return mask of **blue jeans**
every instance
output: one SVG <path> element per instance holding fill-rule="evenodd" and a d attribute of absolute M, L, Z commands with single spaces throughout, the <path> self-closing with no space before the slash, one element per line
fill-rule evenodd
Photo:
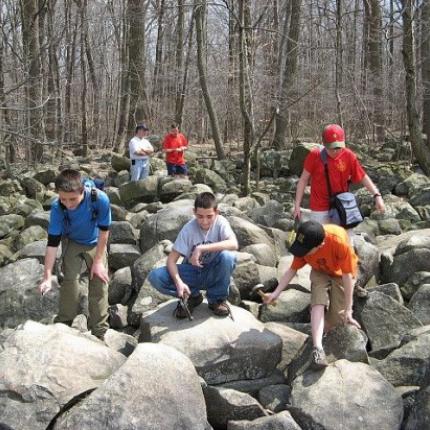
<path fill-rule="evenodd" d="M 147 159 L 139 159 L 131 160 L 130 175 L 131 173 L 131 181 L 136 181 L 144 179 L 149 175 L 149 169 L 150 165 L 149 158 L 145 158 Z"/>
<path fill-rule="evenodd" d="M 168 163 L 166 162 L 168 173 L 169 176 L 182 175 L 187 175 L 188 173 L 187 164 L 179 165 Z"/>
<path fill-rule="evenodd" d="M 236 257 L 234 253 L 227 251 L 222 251 L 206 266 L 202 268 L 197 267 L 190 264 L 178 264 L 177 266 L 180 278 L 190 288 L 192 296 L 197 296 L 201 290 L 207 290 L 207 295 L 208 303 L 214 303 L 226 300 L 229 294 L 230 277 L 234 270 L 236 263 Z M 166 267 L 162 267 L 153 270 L 148 274 L 148 279 L 152 286 L 161 293 L 177 297 L 177 291 L 174 283 Z"/>

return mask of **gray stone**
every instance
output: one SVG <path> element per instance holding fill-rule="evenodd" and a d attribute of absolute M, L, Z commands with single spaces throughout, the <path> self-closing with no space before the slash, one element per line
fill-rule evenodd
<path fill-rule="evenodd" d="M 0 267 L 1 267 L 7 264 L 13 260 L 13 255 L 11 251 L 6 245 L 0 244 Z"/>
<path fill-rule="evenodd" d="M 124 267 L 130 266 L 139 258 L 141 254 L 138 247 L 134 245 L 124 244 L 111 244 L 109 252 L 109 267 L 113 270 L 117 270 Z"/>
<path fill-rule="evenodd" d="M 58 285 L 55 278 L 53 281 L 53 288 L 42 297 L 37 288 L 42 278 L 43 272 L 43 266 L 35 259 L 24 259 L 8 265 L 0 269 L 0 326 L 15 327 L 19 324 L 31 319 L 39 321 L 43 319 L 51 319 L 56 313 L 58 309 Z"/>
<path fill-rule="evenodd" d="M 25 217 L 35 210 L 41 211 L 43 210 L 43 206 L 42 205 L 39 201 L 33 199 L 25 198 L 27 197 L 18 198 L 15 207 L 15 213 L 19 215 L 21 215 Z"/>
<path fill-rule="evenodd" d="M 47 167 L 49 168 L 44 168 L 39 170 L 35 173 L 33 177 L 39 182 L 46 186 L 55 181 L 56 177 L 58 173 L 57 169 L 53 167 Z"/>
<path fill-rule="evenodd" d="M 208 419 L 209 423 L 215 428 L 220 430 L 227 429 L 227 423 L 230 421 L 248 419 L 252 420 L 267 415 L 263 408 L 254 398 L 247 394 L 230 389 L 206 386 L 203 390 L 207 407 Z"/>
<path fill-rule="evenodd" d="M 119 187 L 124 184 L 130 181 L 130 174 L 128 170 L 121 170 L 121 171 L 117 173 L 116 177 L 114 179 L 114 185 L 117 187 Z"/>
<path fill-rule="evenodd" d="M 321 146 L 315 143 L 311 143 L 301 142 L 294 146 L 288 163 L 288 167 L 292 175 L 293 174 L 299 176 L 301 175 L 303 168 L 303 164 L 306 157 L 312 149 L 316 147 Z"/>
<path fill-rule="evenodd" d="M 112 153 L 112 157 L 111 161 L 112 167 L 115 171 L 119 172 L 123 170 L 129 170 L 130 168 L 131 163 L 129 159 L 129 158 L 126 157 L 116 153 Z"/>
<path fill-rule="evenodd" d="M 395 283 L 390 283 L 386 284 L 383 284 L 368 288 L 368 293 L 374 292 L 378 292 L 383 293 L 389 296 L 398 302 L 402 305 L 404 305 L 404 301 L 399 286 Z"/>
<path fill-rule="evenodd" d="M 257 223 L 269 227 L 273 227 L 278 219 L 287 217 L 286 216 L 283 205 L 275 200 L 271 200 L 262 207 L 258 207 L 250 211 L 249 215 L 252 220 Z"/>
<path fill-rule="evenodd" d="M 361 323 L 369 338 L 372 354 L 375 358 L 380 358 L 399 346 L 401 341 L 402 336 L 412 329 L 422 325 L 409 309 L 403 306 L 391 297 L 381 292 L 370 292 L 365 303 L 357 302 L 357 311 L 356 316 Z"/>
<path fill-rule="evenodd" d="M 190 180 L 186 178 L 178 179 L 174 179 L 169 177 L 161 179 L 160 189 L 161 187 L 160 194 L 160 200 L 163 202 L 167 202 L 171 201 L 175 198 L 184 193 L 191 191 L 193 186 Z"/>
<path fill-rule="evenodd" d="M 231 226 L 237 237 L 239 244 L 240 249 L 249 245 L 263 243 L 267 245 L 272 248 L 274 253 L 274 246 L 273 241 L 265 231 L 251 222 L 239 217 L 233 216 L 229 218 Z"/>
<path fill-rule="evenodd" d="M 120 353 L 127 357 L 131 355 L 137 346 L 138 342 L 136 338 L 125 333 L 122 333 L 112 329 L 108 329 L 104 336 L 104 344 L 111 349 Z M 115 327 L 110 326 L 114 329 Z"/>
<path fill-rule="evenodd" d="M 21 229 L 24 225 L 24 219 L 21 215 L 17 215 L 11 214 L 10 215 L 6 215 L 0 216 L 0 239 L 8 235 L 14 231 L 17 231 Z"/>
<path fill-rule="evenodd" d="M 140 231 L 140 249 L 144 252 L 148 250 L 162 240 L 167 239 L 173 242 L 182 228 L 193 216 L 193 208 L 194 202 L 191 200 L 179 200 L 166 205 L 164 208 L 153 215 L 148 217 L 143 224 Z"/>
<path fill-rule="evenodd" d="M 384 377 L 389 382 L 395 386 L 412 385 L 427 386 L 430 382 L 430 333 L 424 333 L 392 352 L 384 359 L 376 363 L 374 366 Z"/>
<path fill-rule="evenodd" d="M 156 244 L 141 255 L 133 264 L 131 273 L 132 275 L 132 283 L 136 291 L 139 291 L 141 287 L 145 281 L 150 271 L 154 268 L 155 264 L 161 260 L 165 257 L 164 248 L 163 244 Z"/>
<path fill-rule="evenodd" d="M 430 271 L 419 271 L 412 274 L 404 284 L 400 285 L 400 289 L 404 299 L 409 301 L 421 285 L 430 283 Z"/>
<path fill-rule="evenodd" d="M 14 194 L 21 193 L 23 190 L 20 183 L 17 180 L 13 179 L 7 179 L 5 180 L 0 180 L 0 196 L 5 196 L 7 197 Z"/>
<path fill-rule="evenodd" d="M 418 192 L 423 188 L 430 185 L 430 179 L 425 175 L 417 173 L 413 173 L 408 177 L 404 180 L 396 185 L 395 190 L 396 195 L 407 195 L 409 196 Z"/>
<path fill-rule="evenodd" d="M 309 309 L 310 305 L 310 294 L 291 288 L 282 292 L 278 298 L 275 305 L 262 305 L 260 319 L 264 322 L 274 321 L 289 322 L 308 322 L 310 317 Z"/>
<path fill-rule="evenodd" d="M 385 235 L 400 235 L 402 232 L 402 230 L 398 219 L 392 218 L 388 218 L 380 220 L 379 219 L 378 223 L 380 234 Z"/>
<path fill-rule="evenodd" d="M 284 384 L 280 384 L 274 385 L 267 386 L 261 389 L 258 394 L 258 399 L 265 409 L 268 409 L 276 413 L 286 409 L 286 405 L 290 402 L 289 401 L 291 390 L 289 386 Z"/>
<path fill-rule="evenodd" d="M 34 225 L 38 225 L 47 230 L 49 225 L 49 219 L 50 215 L 49 211 L 38 211 L 36 210 L 26 217 L 25 222 L 25 227 L 28 227 Z"/>
<path fill-rule="evenodd" d="M 204 168 L 199 168 L 193 176 L 194 182 L 197 182 L 205 184 L 209 186 L 216 192 L 222 192 L 227 189 L 227 185 L 224 179 L 214 171 Z"/>
<path fill-rule="evenodd" d="M 111 206 L 112 221 L 126 221 L 128 213 L 127 210 L 122 207 L 111 203 L 110 208 Z"/>
<path fill-rule="evenodd" d="M 412 297 L 408 305 L 408 307 L 419 320 L 424 324 L 430 324 L 430 284 L 424 284 L 418 289 Z"/>
<path fill-rule="evenodd" d="M 430 385 L 420 391 L 415 397 L 415 401 L 407 418 L 404 423 L 403 430 L 422 430 L 430 428 Z"/>
<path fill-rule="evenodd" d="M 121 199 L 120 193 L 118 188 L 109 186 L 111 187 L 105 187 L 104 191 L 107 195 L 109 198 L 111 204 L 113 204 L 121 206 L 124 204 Z"/>
<path fill-rule="evenodd" d="M 108 348 L 99 341 L 94 341 L 80 334 L 75 330 L 61 324 L 48 326 L 29 321 L 9 335 L 3 343 L 3 349 L 0 353 L 0 366 L 2 370 L 2 383 L 0 387 L 0 427 L 24 430 L 45 430 L 54 418 L 67 403 L 102 384 L 105 379 L 119 368 L 126 361 L 124 356 Z"/>
<path fill-rule="evenodd" d="M 430 185 L 427 185 L 415 192 L 410 196 L 410 204 L 415 207 L 420 206 L 425 206 L 430 204 Z"/>
<path fill-rule="evenodd" d="M 170 345 L 187 355 L 192 361 L 198 373 L 210 384 L 218 384 L 241 379 L 256 379 L 268 376 L 272 373 L 281 357 L 281 341 L 280 337 L 269 331 L 247 311 L 231 305 L 234 322 L 230 317 L 222 318 L 216 318 L 208 308 L 205 302 L 194 310 L 194 321 L 175 319 L 172 314 L 177 302 L 173 300 L 165 304 L 160 305 L 158 309 L 143 316 L 141 330 L 146 330 L 143 339 Z"/>
<path fill-rule="evenodd" d="M 19 235 L 15 238 L 14 245 L 16 250 L 20 250 L 27 245 L 32 243 L 36 241 L 40 241 L 46 239 L 48 235 L 46 230 L 40 226 L 34 225 L 36 226 L 31 226 L 21 231 Z"/>
<path fill-rule="evenodd" d="M 245 247 L 240 251 L 247 253 L 252 254 L 255 258 L 256 263 L 261 265 L 275 267 L 277 263 L 277 258 L 275 252 L 273 251 L 273 247 L 263 243 L 258 244 L 253 244 Z"/>
<path fill-rule="evenodd" d="M 21 184 L 23 187 L 28 197 L 32 198 L 39 199 L 44 195 L 45 191 L 45 187 L 40 182 L 33 178 L 29 177 L 23 177 L 21 180 Z"/>
<path fill-rule="evenodd" d="M 136 245 L 138 233 L 134 229 L 132 225 L 126 221 L 113 221 L 110 228 L 110 233 L 109 240 L 111 244 L 129 244 Z"/>
<path fill-rule="evenodd" d="M 233 206 L 246 213 L 251 213 L 253 209 L 258 208 L 260 207 L 259 202 L 258 204 L 257 200 L 250 196 L 246 196 L 248 197 L 243 197 L 239 198 L 233 202 Z"/>
<path fill-rule="evenodd" d="M 130 267 L 125 267 L 116 271 L 111 278 L 109 284 L 108 290 L 109 304 L 112 305 L 122 303 L 123 298 L 125 297 L 132 284 L 132 278 L 131 271 Z"/>
<path fill-rule="evenodd" d="M 391 385 L 376 371 L 363 363 L 352 363 L 346 360 L 339 360 L 322 371 L 309 371 L 297 378 L 292 387 L 290 412 L 301 428 L 305 430 L 317 429 L 332 430 L 357 430 L 368 429 L 389 430 L 400 429 L 403 416 L 403 407 L 401 397 Z"/>
<path fill-rule="evenodd" d="M 275 322 L 270 322 L 265 324 L 265 327 L 269 330 L 281 337 L 282 341 L 282 355 L 281 360 L 278 365 L 278 369 L 284 371 L 291 362 L 295 359 L 297 355 L 303 348 L 309 336 L 291 328 L 284 324 Z"/>
<path fill-rule="evenodd" d="M 189 359 L 179 352 L 164 345 L 144 344 L 138 346 L 122 367 L 110 377 L 102 385 L 68 413 L 59 418 L 54 428 L 56 430 L 74 430 L 78 428 L 84 430 L 105 430 L 107 423 L 109 428 L 116 429 L 136 429 L 143 430 L 166 429 L 207 430 L 206 409 L 203 396 L 197 375 Z"/>
<path fill-rule="evenodd" d="M 118 188 L 121 196 L 121 201 L 128 205 L 142 201 L 145 202 L 151 202 L 155 200 L 158 194 L 158 177 L 154 176 L 149 176 L 142 180 L 127 183 Z"/>
<path fill-rule="evenodd" d="M 283 411 L 279 413 L 271 416 L 258 418 L 252 421 L 245 420 L 235 421 L 229 421 L 227 428 L 227 430 L 301 430 L 288 411 Z"/>
<path fill-rule="evenodd" d="M 354 248 L 358 257 L 359 257 L 358 266 L 359 270 L 358 271 L 357 283 L 361 286 L 365 286 L 373 276 L 378 277 L 379 273 L 379 252 L 377 247 L 364 239 L 364 237 L 360 235 L 355 235 L 353 240 Z"/>

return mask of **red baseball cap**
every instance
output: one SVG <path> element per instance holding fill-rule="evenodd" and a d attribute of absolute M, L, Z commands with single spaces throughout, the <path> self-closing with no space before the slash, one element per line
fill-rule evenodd
<path fill-rule="evenodd" d="M 324 144 L 326 148 L 330 149 L 341 148 L 345 148 L 345 133 L 342 127 L 336 124 L 328 124 L 324 129 L 322 133 L 322 139 Z"/>

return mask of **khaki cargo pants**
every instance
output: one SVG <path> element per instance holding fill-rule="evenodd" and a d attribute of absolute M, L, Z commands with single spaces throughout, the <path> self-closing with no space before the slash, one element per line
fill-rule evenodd
<path fill-rule="evenodd" d="M 63 257 L 62 268 L 64 277 L 61 284 L 59 302 L 59 311 L 54 322 L 61 322 L 70 325 L 78 313 L 80 300 L 79 287 L 79 281 L 83 262 L 84 261 L 89 273 L 96 251 L 96 246 L 82 245 L 66 239 L 63 243 Z M 108 285 L 96 277 L 89 281 L 88 296 L 89 316 L 88 323 L 88 327 L 95 336 L 102 336 L 108 328 Z M 105 255 L 103 259 L 103 263 L 107 268 L 107 256 Z"/>
<path fill-rule="evenodd" d="M 343 320 L 341 312 L 345 309 L 345 301 L 344 290 L 341 277 L 335 277 L 319 271 L 312 269 L 310 274 L 311 286 L 311 306 L 316 305 L 324 305 L 326 309 L 325 318 L 326 323 L 331 327 L 342 324 Z"/>

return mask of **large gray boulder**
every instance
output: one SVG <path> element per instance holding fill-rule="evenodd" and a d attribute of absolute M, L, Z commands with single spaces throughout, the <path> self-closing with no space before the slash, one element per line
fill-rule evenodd
<path fill-rule="evenodd" d="M 247 419 L 252 420 L 267 415 L 262 406 L 253 397 L 248 394 L 237 391 L 231 389 L 205 386 L 203 390 L 207 407 L 208 417 L 209 423 L 216 429 L 223 430 L 227 429 L 227 423 L 231 420 L 240 420 Z"/>
<path fill-rule="evenodd" d="M 248 246 L 248 245 L 264 243 L 265 244 L 272 248 L 273 252 L 275 252 L 273 240 L 269 236 L 262 228 L 245 219 L 234 216 L 229 217 L 229 219 L 231 226 L 237 237 L 239 243 L 239 247 L 242 248 Z"/>
<path fill-rule="evenodd" d="M 139 248 L 137 246 L 129 244 L 113 244 L 110 246 L 108 258 L 109 266 L 112 270 L 117 270 L 124 267 L 131 266 L 141 255 Z"/>
<path fill-rule="evenodd" d="M 298 377 L 292 385 L 291 402 L 292 407 L 289 409 L 293 417 L 303 430 L 323 429 L 328 430 L 360 430 L 367 429 L 390 430 L 400 429 L 403 416 L 403 409 L 402 398 L 391 385 L 376 371 L 364 363 L 353 363 L 346 360 L 339 360 L 321 372 L 309 371 Z"/>
<path fill-rule="evenodd" d="M 129 244 L 136 245 L 138 233 L 129 222 L 125 221 L 113 221 L 111 225 L 110 230 L 109 240 L 111 244 Z"/>
<path fill-rule="evenodd" d="M 165 245 L 158 243 L 149 249 L 145 252 L 136 260 L 134 262 L 131 269 L 132 279 L 132 283 L 136 291 L 139 291 L 141 287 L 145 281 L 150 271 L 155 267 L 156 263 L 163 259 L 165 256 L 164 249 L 165 251 Z"/>
<path fill-rule="evenodd" d="M 375 363 L 375 368 L 392 384 L 396 386 L 411 385 L 427 386 L 430 382 L 430 333 L 428 332 L 418 336 L 391 353 L 384 359 Z"/>
<path fill-rule="evenodd" d="M 102 343 L 79 334 L 77 331 L 63 325 L 47 326 L 35 322 L 29 321 L 6 337 L 0 351 L 0 366 L 2 373 L 0 388 L 0 428 L 8 428 L 24 430 L 45 430 L 54 418 L 68 402 L 97 387 L 124 363 L 125 359 L 123 355 L 108 348 Z"/>
<path fill-rule="evenodd" d="M 413 430 L 430 429 L 430 387 L 429 385 L 417 394 L 414 404 L 404 424 L 404 430 Z"/>
<path fill-rule="evenodd" d="M 16 250 L 20 250 L 27 245 L 32 243 L 36 241 L 41 241 L 47 238 L 48 235 L 46 230 L 41 227 L 42 226 L 31 226 L 21 231 L 19 235 L 15 238 L 14 245 Z"/>
<path fill-rule="evenodd" d="M 49 224 L 50 212 L 48 211 L 43 211 L 35 210 L 29 215 L 25 218 L 25 227 L 28 227 L 34 225 L 38 225 L 42 227 L 46 230 L 48 229 Z"/>
<path fill-rule="evenodd" d="M 303 170 L 304 161 L 309 152 L 316 147 L 320 147 L 322 146 L 315 143 L 311 143 L 303 142 L 304 143 L 299 143 L 294 146 L 288 163 L 288 167 L 291 173 L 295 175 L 300 176 Z"/>
<path fill-rule="evenodd" d="M 0 239 L 10 234 L 14 231 L 21 230 L 24 225 L 25 219 L 20 215 L 11 214 L 7 215 L 0 216 Z"/>
<path fill-rule="evenodd" d="M 365 286 L 373 276 L 378 277 L 379 271 L 379 252 L 377 247 L 364 239 L 363 236 L 357 235 L 353 238 L 354 248 L 359 259 L 358 264 L 359 271 L 358 272 L 357 283 L 361 286 Z"/>
<path fill-rule="evenodd" d="M 37 320 L 50 319 L 55 315 L 58 309 L 58 286 L 55 280 L 53 282 L 53 289 L 43 296 L 41 296 L 37 288 L 42 278 L 43 272 L 43 267 L 37 259 L 23 259 L 8 265 L 0 269 L 0 326 L 15 327 L 29 319 Z"/>
<path fill-rule="evenodd" d="M 128 205 L 142 201 L 147 202 L 151 202 L 155 200 L 158 194 L 158 177 L 154 176 L 149 176 L 142 180 L 127 183 L 119 187 L 119 191 L 121 199 L 121 201 Z"/>
<path fill-rule="evenodd" d="M 194 203 L 193 201 L 184 199 L 167 204 L 163 209 L 148 217 L 144 222 L 140 231 L 140 248 L 142 252 L 147 251 L 163 239 L 167 239 L 174 242 L 180 230 L 188 221 L 192 219 Z"/>
<path fill-rule="evenodd" d="M 263 305 L 261 309 L 260 318 L 263 322 L 275 321 L 288 322 L 298 322 L 300 323 L 309 322 L 310 316 L 310 312 L 309 312 L 311 297 L 309 293 L 298 290 L 294 288 L 289 288 L 281 293 L 274 305 Z"/>
<path fill-rule="evenodd" d="M 255 257 L 255 262 L 260 265 L 275 267 L 277 263 L 277 256 L 272 247 L 267 244 L 263 243 L 258 243 L 260 244 L 255 244 L 249 245 L 245 247 L 240 251 L 251 254 Z"/>
<path fill-rule="evenodd" d="M 264 387 L 259 391 L 258 396 L 259 401 L 263 405 L 265 409 L 268 409 L 274 412 L 279 412 L 286 409 L 288 403 L 290 398 L 291 390 L 289 386 L 284 384 L 277 384 Z"/>
<path fill-rule="evenodd" d="M 413 273 L 420 271 L 430 271 L 430 236 L 425 234 L 425 230 L 419 230 L 421 231 L 416 231 L 414 235 L 401 241 L 396 248 L 391 261 L 389 261 L 389 256 L 385 255 L 385 261 L 382 265 L 382 277 L 385 282 L 395 282 L 401 285 L 409 279 Z"/>
<path fill-rule="evenodd" d="M 412 297 L 408 305 L 408 307 L 419 320 L 424 324 L 430 324 L 430 284 L 423 284 Z"/>
<path fill-rule="evenodd" d="M 174 179 L 171 177 L 161 179 L 160 192 L 160 200 L 163 202 L 169 202 L 184 193 L 192 191 L 193 185 L 190 180 L 186 178 L 180 179 Z"/>
<path fill-rule="evenodd" d="M 58 171 L 53 167 L 45 167 L 47 168 L 38 169 L 38 170 L 33 176 L 36 180 L 46 186 L 50 183 L 55 181 L 56 175 L 57 177 Z"/>
<path fill-rule="evenodd" d="M 252 220 L 257 223 L 269 227 L 273 227 L 277 220 L 281 218 L 285 218 L 286 216 L 283 205 L 275 200 L 271 200 L 264 205 L 265 206 L 255 208 L 249 211 L 249 215 Z"/>
<path fill-rule="evenodd" d="M 126 157 L 116 153 L 112 153 L 112 157 L 111 161 L 112 167 L 116 172 L 119 172 L 123 170 L 129 170 L 131 164 L 130 159 Z"/>
<path fill-rule="evenodd" d="M 209 186 L 216 192 L 223 192 L 227 189 L 227 185 L 225 180 L 221 176 L 215 172 L 209 169 L 205 168 L 200 168 L 195 171 L 193 176 L 194 182 L 205 184 Z"/>
<path fill-rule="evenodd" d="M 252 421 L 245 420 L 233 421 L 229 421 L 227 428 L 227 430 L 301 430 L 288 411 L 283 411 L 279 413 L 271 416 L 258 418 Z"/>
<path fill-rule="evenodd" d="M 109 284 L 108 290 L 109 304 L 113 305 L 121 303 L 131 288 L 132 282 L 131 270 L 130 267 L 125 267 L 116 271 L 111 278 Z"/>
<path fill-rule="evenodd" d="M 381 359 L 394 349 L 398 347 L 404 334 L 413 329 L 422 325 L 410 310 L 391 297 L 381 292 L 373 291 L 369 293 L 366 302 L 357 302 L 357 311 L 356 316 L 361 323 L 363 328 L 367 334 L 370 342 L 372 355 Z"/>
<path fill-rule="evenodd" d="M 197 374 L 190 360 L 178 351 L 165 345 L 147 344 L 140 344 L 123 365 L 98 388 L 78 405 L 74 407 L 66 414 L 58 419 L 54 427 L 55 430 L 74 430 L 78 428 L 84 430 L 127 429 L 152 430 L 157 429 L 202 430 L 210 428 L 207 423 L 205 402 Z"/>
<path fill-rule="evenodd" d="M 241 379 L 256 379 L 270 375 L 276 367 L 281 357 L 282 342 L 280 337 L 269 331 L 247 311 L 241 308 L 231 306 L 234 322 L 230 317 L 222 318 L 215 317 L 208 308 L 205 302 L 194 310 L 194 321 L 175 319 L 172 315 L 177 302 L 173 300 L 165 304 L 160 305 L 158 309 L 149 313 L 142 318 L 141 331 L 147 331 L 144 335 L 145 339 L 169 345 L 181 351 L 191 359 L 198 373 L 210 384 L 218 384 Z"/>

